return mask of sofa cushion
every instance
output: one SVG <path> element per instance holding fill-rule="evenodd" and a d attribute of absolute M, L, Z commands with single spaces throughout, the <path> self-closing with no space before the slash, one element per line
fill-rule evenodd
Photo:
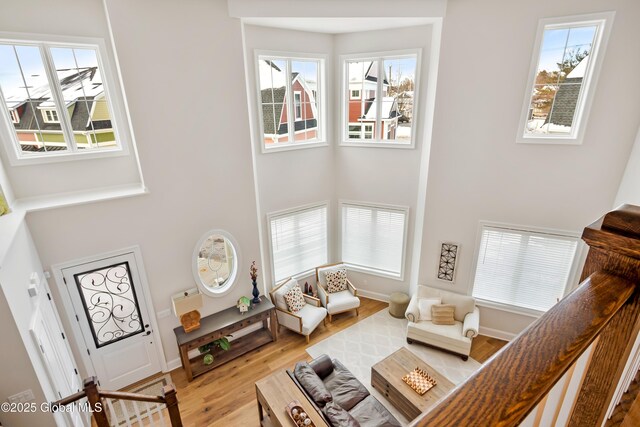
<path fill-rule="evenodd" d="M 347 273 L 345 268 L 343 268 L 333 271 L 327 272 L 326 277 L 327 287 L 327 291 L 331 294 L 342 291 L 347 289 Z"/>
<path fill-rule="evenodd" d="M 333 360 L 334 366 L 333 372 L 324 379 L 325 386 L 332 396 L 334 402 L 347 411 L 351 409 L 369 395 L 368 390 L 356 379 L 354 375 L 337 360 Z"/>
<path fill-rule="evenodd" d="M 309 364 L 319 377 L 323 379 L 330 374 L 333 370 L 333 363 L 329 356 L 324 354 L 312 360 Z"/>
<path fill-rule="evenodd" d="M 435 305 L 441 304 L 441 298 L 419 298 L 418 301 L 419 312 L 420 314 L 419 320 L 424 321 L 432 321 L 432 307 Z"/>
<path fill-rule="evenodd" d="M 360 307 L 360 299 L 352 294 L 349 290 L 343 290 L 343 291 L 332 293 L 327 304 L 327 311 L 331 314 L 342 312 Z"/>
<path fill-rule="evenodd" d="M 307 362 L 300 362 L 295 365 L 294 372 L 295 377 L 313 400 L 319 407 L 323 407 L 326 403 L 331 401 L 332 397 L 321 379 Z"/>
<path fill-rule="evenodd" d="M 461 354 L 469 354 L 472 341 L 462 334 L 463 323 L 456 321 L 454 325 L 434 325 L 433 322 L 425 321 L 423 322 L 408 322 L 407 329 L 407 338 L 412 339 L 431 345 Z"/>
<path fill-rule="evenodd" d="M 431 306 L 432 314 L 432 320 L 433 324 L 438 325 L 454 325 L 455 323 L 454 314 L 455 306 L 448 304 L 439 304 Z"/>
<path fill-rule="evenodd" d="M 324 307 L 319 307 L 308 304 L 306 304 L 295 314 L 302 319 L 302 329 L 301 331 L 302 335 L 307 335 L 311 334 L 320 323 L 325 319 L 327 312 Z"/>
<path fill-rule="evenodd" d="M 340 269 L 346 269 L 346 265 L 344 264 L 339 264 L 330 266 L 326 267 L 323 267 L 318 269 L 318 281 L 323 288 L 327 290 L 327 283 L 326 276 L 329 272 L 336 271 Z"/>
<path fill-rule="evenodd" d="M 322 410 L 328 419 L 332 426 L 337 427 L 359 427 L 360 423 L 350 414 L 340 406 L 333 402 L 329 402 Z"/>
<path fill-rule="evenodd" d="M 400 427 L 401 425 L 395 417 L 373 396 L 369 395 L 359 403 L 349 412 L 353 418 L 355 418 L 362 427 Z"/>

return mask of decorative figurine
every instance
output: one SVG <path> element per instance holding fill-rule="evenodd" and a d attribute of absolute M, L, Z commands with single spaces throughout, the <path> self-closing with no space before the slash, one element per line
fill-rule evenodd
<path fill-rule="evenodd" d="M 241 311 L 239 312 L 243 314 L 247 312 L 248 312 L 251 306 L 251 300 L 247 297 L 243 296 L 238 299 L 236 307 Z"/>
<path fill-rule="evenodd" d="M 254 298 L 250 301 L 254 304 L 258 304 L 261 302 L 259 296 L 260 294 L 257 285 L 258 270 L 255 261 L 253 261 L 250 267 L 250 276 L 252 281 L 253 289 L 252 294 Z"/>

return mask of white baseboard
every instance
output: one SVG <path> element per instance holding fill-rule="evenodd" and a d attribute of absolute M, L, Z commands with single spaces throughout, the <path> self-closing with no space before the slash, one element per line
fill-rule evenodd
<path fill-rule="evenodd" d="M 172 360 L 167 361 L 167 365 L 168 371 L 166 372 L 169 372 L 178 368 L 181 368 L 182 365 L 181 360 L 179 357 Z"/>
<path fill-rule="evenodd" d="M 480 326 L 479 330 L 479 334 L 494 338 L 503 340 L 510 341 L 516 336 L 516 334 L 508 332 L 503 331 L 496 329 Z"/>
<path fill-rule="evenodd" d="M 359 288 L 358 291 L 358 295 L 361 296 L 371 299 L 372 299 L 384 302 L 389 302 L 390 297 L 387 295 L 380 293 L 364 290 Z"/>

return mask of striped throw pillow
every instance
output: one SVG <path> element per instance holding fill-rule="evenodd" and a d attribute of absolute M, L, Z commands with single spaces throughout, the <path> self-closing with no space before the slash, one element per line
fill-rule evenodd
<path fill-rule="evenodd" d="M 431 306 L 432 323 L 436 325 L 454 325 L 455 323 L 454 316 L 455 306 L 450 304 L 440 304 Z"/>

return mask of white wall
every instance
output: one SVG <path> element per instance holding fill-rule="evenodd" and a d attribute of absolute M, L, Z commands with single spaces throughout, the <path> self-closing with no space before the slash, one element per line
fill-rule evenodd
<path fill-rule="evenodd" d="M 432 33 L 432 24 L 407 28 L 341 34 L 335 35 L 335 51 L 338 62 L 340 55 L 356 53 L 381 52 L 408 49 L 421 49 L 421 61 L 417 84 L 418 90 L 414 129 L 416 144 L 415 149 L 341 146 L 336 147 L 336 199 L 397 205 L 409 207 L 408 233 L 407 238 L 403 280 L 397 280 L 361 273 L 352 273 L 354 280 L 362 290 L 380 296 L 386 296 L 395 291 L 408 292 L 411 273 L 411 266 L 413 251 L 415 219 L 417 210 L 420 164 L 425 142 L 428 138 L 425 134 L 425 119 Z M 335 108 L 335 124 L 341 123 L 341 109 Z M 337 124 L 334 134 L 337 142 L 341 139 L 342 131 Z M 341 88 L 339 82 L 334 91 L 336 98 L 341 100 Z M 342 77 L 339 62 L 335 70 L 336 82 Z"/>
<path fill-rule="evenodd" d="M 38 165 L 30 165 L 10 166 L 5 148 L 0 148 L 0 156 L 11 184 L 16 199 L 24 199 L 60 193 L 72 192 L 109 187 L 140 184 L 141 178 L 133 146 L 129 146 L 130 155 L 80 161 L 68 161 Z M 4 32 L 12 32 L 18 40 L 21 34 L 42 34 L 45 40 L 46 35 L 101 38 L 107 42 L 107 58 L 115 70 L 114 55 L 110 43 L 108 26 L 102 1 L 98 0 L 85 1 L 63 0 L 52 2 L 40 0 L 26 0 L 18 2 L 3 2 L 0 6 L 0 29 Z M 121 132 L 131 138 L 128 123 L 123 123 Z M 54 19 L 62 16 L 73 17 L 68 19 Z"/>
<path fill-rule="evenodd" d="M 327 130 L 332 129 L 333 81 L 333 35 L 278 29 L 244 24 L 245 46 L 245 58 L 248 72 L 249 108 L 253 123 L 252 134 L 257 190 L 259 198 L 259 217 L 262 224 L 263 236 L 262 249 L 264 257 L 264 275 L 269 280 L 268 289 L 273 285 L 267 215 L 274 212 L 318 202 L 331 201 L 328 213 L 329 235 L 334 233 L 332 209 L 335 209 L 334 196 L 335 177 L 333 161 L 333 135 L 329 130 L 326 137 L 331 145 L 305 149 L 299 149 L 283 152 L 262 153 L 262 138 L 260 131 L 258 110 L 255 54 L 256 50 L 280 51 L 286 53 L 313 54 L 327 55 L 325 63 L 325 87 L 327 111 Z M 315 280 L 310 277 L 300 278 L 302 284 L 306 280 L 313 284 Z"/>
<path fill-rule="evenodd" d="M 250 294 L 249 264 L 260 257 L 249 131 L 245 94 L 240 21 L 227 16 L 226 1 L 190 0 L 187 9 L 183 2 L 107 0 L 107 8 L 135 132 L 149 195 L 31 213 L 28 222 L 45 266 L 135 245 L 141 247 L 155 309 L 159 311 L 170 308 L 170 295 L 195 285 L 191 268 L 193 250 L 200 236 L 211 228 L 223 228 L 238 240 L 242 257 L 238 272 L 239 284 L 223 298 L 205 298 L 202 316 L 233 306 L 240 296 Z M 172 329 L 180 323 L 171 316 L 158 320 L 166 358 L 170 361 L 179 357 Z M 33 28 L 38 7 L 32 6 L 31 10 L 12 17 L 25 31 Z M 77 16 L 77 1 L 56 5 L 56 16 Z M 100 6 L 101 0 L 91 0 Z"/>
<path fill-rule="evenodd" d="M 640 12 L 640 2 L 593 0 L 518 2 L 502 0 L 459 0 L 449 2 L 443 31 L 434 128 L 428 183 L 420 281 L 462 293 L 469 291 L 473 275 L 472 266 L 479 219 L 579 231 L 611 208 L 640 120 L 640 89 L 636 70 L 640 69 L 640 53 L 629 44 L 631 40 L 640 40 L 640 26 L 636 23 Z M 519 117 L 523 101 L 536 30 L 539 18 L 587 13 L 616 10 L 615 21 L 604 60 L 583 144 L 578 146 L 528 145 L 515 143 Z M 451 285 L 435 280 L 440 241 L 453 241 L 462 244 L 455 285 Z M 481 324 L 487 327 L 516 333 L 533 319 L 482 309 Z"/>
<path fill-rule="evenodd" d="M 614 207 L 620 206 L 622 204 L 629 204 L 640 205 L 640 130 L 639 128 L 637 136 L 622 179 L 614 205 Z"/>

